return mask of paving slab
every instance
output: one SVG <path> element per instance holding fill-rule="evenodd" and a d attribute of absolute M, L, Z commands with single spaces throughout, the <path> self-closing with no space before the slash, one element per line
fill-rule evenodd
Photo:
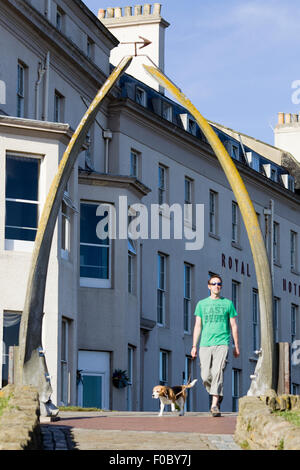
<path fill-rule="evenodd" d="M 163 417 L 158 417 L 156 412 L 87 412 L 82 411 L 78 412 L 60 412 L 59 420 L 41 425 L 43 439 L 45 443 L 45 450 L 177 450 L 240 450 L 233 439 L 237 416 L 236 413 L 222 413 L 222 417 L 212 418 L 209 413 L 187 413 L 182 418 L 173 413 L 165 413 Z"/>

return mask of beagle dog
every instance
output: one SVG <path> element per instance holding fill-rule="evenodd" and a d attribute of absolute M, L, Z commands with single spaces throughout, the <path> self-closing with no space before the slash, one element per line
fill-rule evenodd
<path fill-rule="evenodd" d="M 156 399 L 160 399 L 160 411 L 158 416 L 162 416 L 164 409 L 165 405 L 171 404 L 171 408 L 172 412 L 175 411 L 175 402 L 180 408 L 179 416 L 184 416 L 184 408 L 187 395 L 186 389 L 193 387 L 197 381 L 197 378 L 191 382 L 185 385 L 171 387 L 160 385 L 154 386 L 152 394 L 152 398 Z"/>

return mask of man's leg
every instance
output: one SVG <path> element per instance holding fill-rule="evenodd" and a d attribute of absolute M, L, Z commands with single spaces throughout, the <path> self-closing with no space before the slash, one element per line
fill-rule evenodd
<path fill-rule="evenodd" d="M 228 346 L 223 345 L 213 347 L 212 358 L 211 374 L 212 376 L 210 393 L 213 395 L 212 402 L 212 408 L 218 408 L 218 403 L 222 402 L 223 394 L 223 372 L 226 365 L 226 361 L 228 354 Z"/>
<path fill-rule="evenodd" d="M 201 372 L 201 378 L 206 389 L 209 394 L 210 394 L 211 382 L 212 381 L 211 370 L 212 355 L 211 354 L 212 348 L 210 347 L 200 347 L 199 351 L 199 355 Z"/>

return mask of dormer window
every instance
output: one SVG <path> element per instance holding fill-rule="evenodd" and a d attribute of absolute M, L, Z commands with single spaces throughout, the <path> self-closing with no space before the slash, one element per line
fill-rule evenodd
<path fill-rule="evenodd" d="M 239 161 L 240 157 L 239 152 L 239 144 L 231 140 L 227 140 L 224 144 L 227 150 L 227 151 L 232 158 Z"/>
<path fill-rule="evenodd" d="M 197 128 L 196 122 L 190 115 L 186 114 L 181 114 L 179 115 L 183 126 L 186 131 L 196 136 Z"/>
<path fill-rule="evenodd" d="M 290 190 L 290 191 L 294 192 L 295 188 L 294 187 L 294 180 L 293 176 L 292 176 L 288 174 L 281 174 L 281 178 L 284 185 L 286 189 Z"/>
<path fill-rule="evenodd" d="M 260 170 L 260 160 L 259 156 L 252 152 L 246 152 L 246 156 L 248 163 L 252 169 L 256 170 L 258 173 Z"/>
<path fill-rule="evenodd" d="M 172 122 L 172 105 L 164 101 L 162 103 L 162 117 L 167 120 L 171 122 Z"/>
<path fill-rule="evenodd" d="M 232 158 L 237 159 L 235 160 L 239 160 L 239 147 L 236 145 L 232 144 L 232 150 L 231 154 Z"/>
<path fill-rule="evenodd" d="M 196 125 L 196 121 L 189 117 L 188 120 L 188 130 L 191 134 L 195 136 L 196 134 L 197 129 Z"/>
<path fill-rule="evenodd" d="M 146 94 L 145 90 L 139 87 L 136 87 L 136 91 L 135 98 L 137 103 L 145 107 L 146 107 Z"/>
<path fill-rule="evenodd" d="M 277 180 L 277 176 L 276 171 L 273 167 L 271 170 L 271 180 L 276 182 Z"/>
<path fill-rule="evenodd" d="M 272 180 L 272 181 L 277 182 L 277 169 L 275 167 L 270 164 L 263 164 L 266 176 Z"/>

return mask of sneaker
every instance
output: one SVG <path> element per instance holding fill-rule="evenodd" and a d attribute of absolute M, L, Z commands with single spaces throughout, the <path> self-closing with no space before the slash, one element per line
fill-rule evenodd
<path fill-rule="evenodd" d="M 210 411 L 211 411 L 211 415 L 214 417 L 218 417 L 222 415 L 221 414 L 219 408 L 217 406 L 213 406 L 215 407 L 212 407 Z"/>

